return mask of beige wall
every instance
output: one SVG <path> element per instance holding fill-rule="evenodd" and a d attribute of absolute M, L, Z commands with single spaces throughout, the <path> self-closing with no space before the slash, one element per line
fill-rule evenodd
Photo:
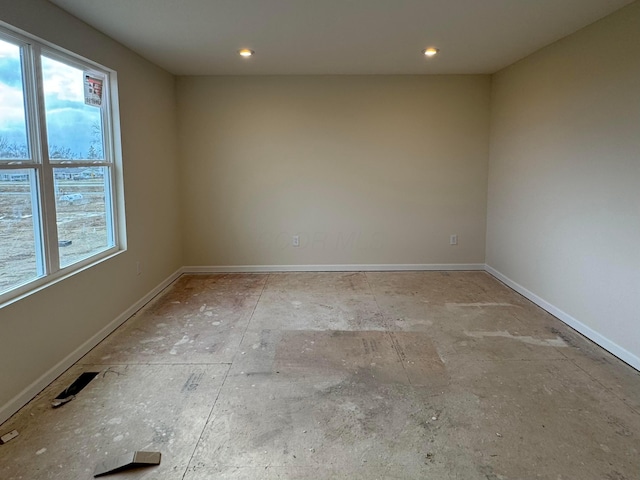
<path fill-rule="evenodd" d="M 130 307 L 182 265 L 180 230 L 178 226 L 179 204 L 177 177 L 177 132 L 175 112 L 175 78 L 44 0 L 0 0 L 0 19 L 118 71 L 128 238 L 128 251 L 0 310 L 0 415 L 7 412 L 2 410 L 12 399 Z M 136 275 L 136 260 L 142 261 L 143 274 Z"/>
<path fill-rule="evenodd" d="M 493 76 L 488 211 L 487 264 L 564 312 L 577 321 L 576 325 L 626 360 L 640 367 L 640 1 L 552 45 Z"/>
<path fill-rule="evenodd" d="M 179 130 L 182 163 L 184 263 L 191 266 L 390 264 L 467 264 L 484 262 L 485 216 L 488 151 L 489 76 L 290 76 L 286 77 L 179 77 L 177 82 Z M 449 234 L 459 234 L 459 246 L 449 246 Z M 301 247 L 291 247 L 291 236 L 301 234 Z"/>

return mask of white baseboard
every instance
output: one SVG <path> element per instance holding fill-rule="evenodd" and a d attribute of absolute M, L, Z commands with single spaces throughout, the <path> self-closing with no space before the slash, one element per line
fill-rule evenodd
<path fill-rule="evenodd" d="M 213 273 L 259 273 L 282 272 L 347 272 L 370 271 L 481 271 L 485 269 L 485 264 L 358 264 L 348 265 L 343 264 L 341 265 L 255 265 L 223 266 L 191 266 L 183 267 L 183 273 L 196 273 L 200 274 Z"/>
<path fill-rule="evenodd" d="M 142 298 L 135 303 L 123 312 L 115 319 L 53 367 L 0 408 L 0 425 L 4 422 L 31 400 L 46 387 L 80 359 L 105 338 L 165 288 L 178 278 L 182 273 L 183 268 L 180 268 L 154 288 Z"/>
<path fill-rule="evenodd" d="M 631 366 L 640 371 L 640 358 L 607 338 L 601 334 L 545 300 L 487 264 L 485 270 L 499 280 L 545 310 L 600 346 Z"/>

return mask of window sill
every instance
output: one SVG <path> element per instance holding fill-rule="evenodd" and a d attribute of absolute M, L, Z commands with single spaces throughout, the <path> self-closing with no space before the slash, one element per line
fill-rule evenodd
<path fill-rule="evenodd" d="M 114 247 L 113 248 L 99 254 L 84 261 L 61 270 L 53 274 L 38 279 L 6 292 L 0 296 L 0 309 L 22 300 L 41 291 L 100 264 L 118 256 L 127 250 Z"/>

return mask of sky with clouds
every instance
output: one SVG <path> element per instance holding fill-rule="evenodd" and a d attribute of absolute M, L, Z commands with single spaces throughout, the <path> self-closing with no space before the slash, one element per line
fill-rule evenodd
<path fill-rule="evenodd" d="M 42 65 L 47 127 L 50 151 L 54 147 L 69 149 L 78 157 L 86 157 L 91 145 L 96 143 L 95 126 L 101 124 L 100 108 L 84 104 L 84 74 L 82 70 L 43 56 Z M 0 39 L 0 136 L 10 143 L 26 145 L 25 113 L 22 89 L 22 80 L 20 52 L 18 47 Z M 101 146 L 95 146 L 101 150 Z"/>
<path fill-rule="evenodd" d="M 0 135 L 11 143 L 26 144 L 25 125 L 25 120 L 22 90 L 22 75 L 20 71 L 20 55 L 19 48 L 4 41 L 0 40 Z"/>

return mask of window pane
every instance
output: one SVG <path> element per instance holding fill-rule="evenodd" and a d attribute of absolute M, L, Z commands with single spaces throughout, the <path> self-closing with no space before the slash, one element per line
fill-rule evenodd
<path fill-rule="evenodd" d="M 0 170 L 0 293 L 9 290 L 38 277 L 38 269 L 36 251 L 36 240 L 32 206 L 37 204 L 33 197 L 31 178 L 35 173 L 32 169 L 26 170 Z"/>
<path fill-rule="evenodd" d="M 112 241 L 111 222 L 106 209 L 109 204 L 109 189 L 105 187 L 109 180 L 109 171 L 107 167 L 80 168 L 67 167 L 63 168 L 54 168 L 58 238 L 60 258 L 60 266 L 65 267 L 109 248 L 113 246 Z"/>
<path fill-rule="evenodd" d="M 95 75 L 86 73 L 82 70 L 43 56 L 42 63 L 49 155 L 52 160 L 84 160 L 88 159 L 103 160 L 104 156 L 102 119 L 100 106 L 85 104 L 85 82 L 94 79 Z M 89 100 L 96 103 L 93 98 Z"/>
<path fill-rule="evenodd" d="M 30 158 L 27 141 L 21 60 L 20 48 L 16 45 L 12 44 L 0 39 L 0 159 L 26 159 Z"/>

